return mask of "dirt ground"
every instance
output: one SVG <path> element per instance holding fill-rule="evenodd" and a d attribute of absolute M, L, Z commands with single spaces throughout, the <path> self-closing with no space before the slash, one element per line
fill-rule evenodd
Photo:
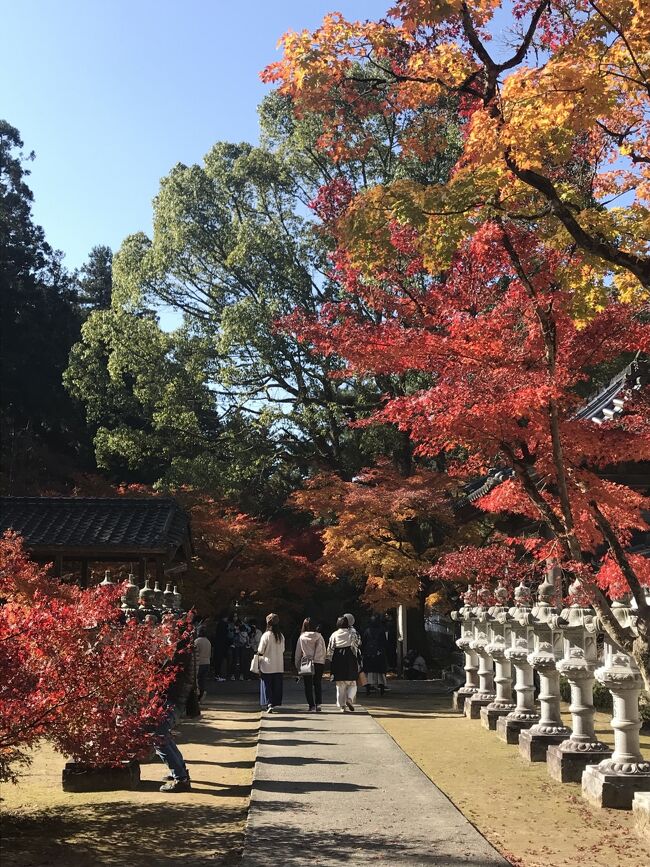
<path fill-rule="evenodd" d="M 650 862 L 650 848 L 636 836 L 631 811 L 595 810 L 582 799 L 579 784 L 560 784 L 549 778 L 544 764 L 527 764 L 520 758 L 516 747 L 506 745 L 479 724 L 451 711 L 451 696 L 431 695 L 425 684 L 394 682 L 384 698 L 362 698 L 363 703 L 396 742 L 496 848 L 514 864 L 523 867 L 573 867 L 582 863 L 588 867 L 639 867 Z M 608 743 L 614 743 L 608 715 L 597 714 L 597 737 Z M 642 751 L 650 759 L 650 735 L 642 737 Z"/>
<path fill-rule="evenodd" d="M 192 793 L 164 794 L 158 791 L 166 767 L 158 760 L 141 765 L 141 784 L 138 790 L 79 794 L 61 791 L 61 772 L 65 760 L 45 745 L 36 751 L 31 769 L 17 785 L 2 786 L 2 867 L 168 867 L 182 864 L 186 867 L 197 867 L 236 864 L 239 860 L 250 793 L 259 725 L 259 710 L 252 694 L 258 688 L 252 684 L 213 684 L 213 694 L 199 720 L 182 723 L 178 743 L 188 765 L 193 782 Z"/>

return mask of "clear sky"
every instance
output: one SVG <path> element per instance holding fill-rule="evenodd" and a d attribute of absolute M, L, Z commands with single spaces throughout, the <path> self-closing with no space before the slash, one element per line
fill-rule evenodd
<path fill-rule="evenodd" d="M 256 107 L 266 91 L 258 76 L 261 68 L 278 57 L 276 41 L 287 29 L 315 28 L 324 14 L 334 9 L 351 18 L 378 18 L 391 4 L 386 0 L 195 0 L 1 0 L 3 74 L 0 83 L 0 116 L 20 130 L 27 151 L 36 151 L 30 183 L 35 195 L 34 219 L 44 227 L 49 243 L 65 252 L 68 267 L 80 266 L 94 244 L 107 244 L 116 250 L 126 234 L 151 228 L 151 202 L 160 180 L 176 162 L 197 163 L 217 140 L 255 140 L 257 136 Z"/>

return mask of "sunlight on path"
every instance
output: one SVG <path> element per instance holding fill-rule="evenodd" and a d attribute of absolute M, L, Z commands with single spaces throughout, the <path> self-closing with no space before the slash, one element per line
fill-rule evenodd
<path fill-rule="evenodd" d="M 283 867 L 301 867 L 312 858 L 318 865 L 361 865 L 385 863 L 395 867 L 418 865 L 500 867 L 507 864 L 499 855 L 361 707 L 354 713 L 341 714 L 332 703 L 332 691 L 327 684 L 323 714 L 306 714 L 300 688 L 285 681 L 285 706 L 280 714 L 264 717 L 262 722 L 242 867 L 262 867 L 271 861 Z"/>

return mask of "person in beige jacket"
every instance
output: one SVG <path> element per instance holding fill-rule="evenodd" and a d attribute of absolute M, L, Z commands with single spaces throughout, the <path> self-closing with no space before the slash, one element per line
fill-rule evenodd
<path fill-rule="evenodd" d="M 266 705 L 268 713 L 272 713 L 281 707 L 283 696 L 283 680 L 285 639 L 280 629 L 278 614 L 270 613 L 266 618 L 266 630 L 262 635 L 256 653 L 259 657 L 261 704 Z"/>
<path fill-rule="evenodd" d="M 307 617 L 303 622 L 301 632 L 296 647 L 294 660 L 296 668 L 299 673 L 303 662 L 312 662 L 314 671 L 311 675 L 303 674 L 304 689 L 309 712 L 321 712 L 322 698 L 322 678 L 325 665 L 326 653 L 326 648 L 324 640 L 321 634 L 313 629 L 311 619 Z"/>

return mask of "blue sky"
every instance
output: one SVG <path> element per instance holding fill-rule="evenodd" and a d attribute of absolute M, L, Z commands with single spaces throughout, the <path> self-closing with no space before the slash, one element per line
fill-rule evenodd
<path fill-rule="evenodd" d="M 156 193 L 159 180 L 177 162 L 198 162 L 216 140 L 255 140 L 257 135 L 256 107 L 266 91 L 258 77 L 259 69 L 279 56 L 275 43 L 285 30 L 315 27 L 326 12 L 336 9 L 351 18 L 378 18 L 390 4 L 385 0 L 208 0 L 9 0 L 2 4 L 3 74 L 0 84 L 0 115 L 20 130 L 27 151 L 37 151 L 30 181 L 35 196 L 34 217 L 45 229 L 48 242 L 65 253 L 69 268 L 82 264 L 92 246 L 106 243 L 116 250 L 125 236 L 137 230 L 151 231 L 151 200 Z"/>

